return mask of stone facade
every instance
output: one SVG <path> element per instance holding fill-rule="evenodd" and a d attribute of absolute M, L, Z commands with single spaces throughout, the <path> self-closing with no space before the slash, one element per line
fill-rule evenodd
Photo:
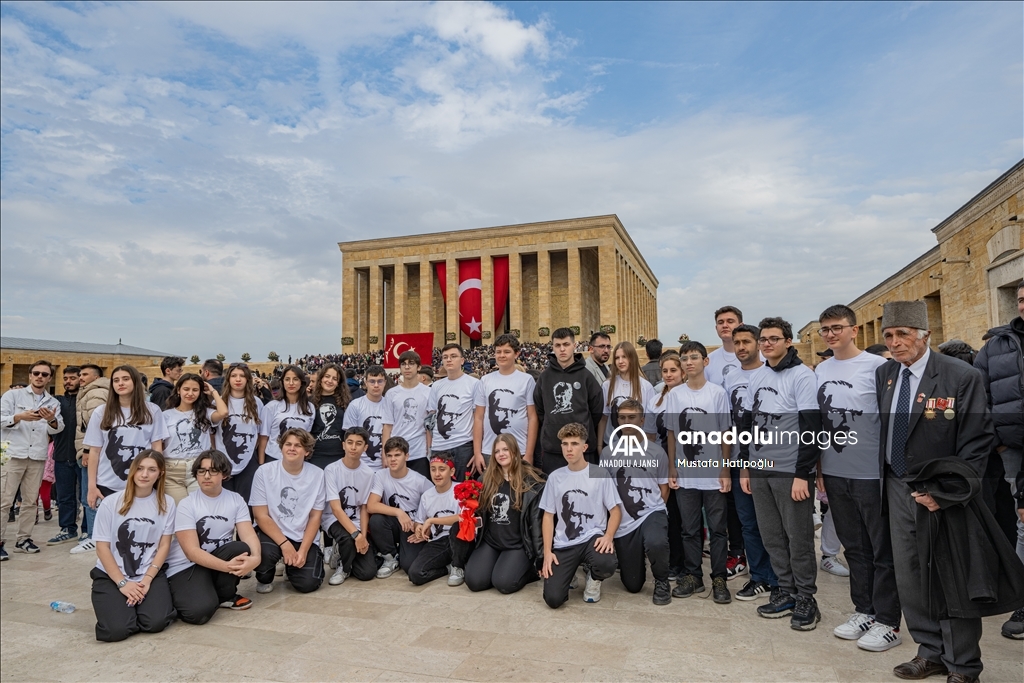
<path fill-rule="evenodd" d="M 445 305 L 434 265 L 439 262 L 447 263 L 447 290 L 454 293 L 458 289 L 457 261 L 481 258 L 483 344 L 490 343 L 499 334 L 518 329 L 521 341 L 549 342 L 551 331 L 562 326 L 577 327 L 581 338 L 603 327 L 614 327 L 613 341 L 657 336 L 657 279 L 616 215 L 603 216 L 402 237 L 338 243 L 342 254 L 342 351 L 348 353 L 382 349 L 386 333 L 434 332 L 437 347 L 453 332 L 461 345 L 470 346 L 470 341 L 459 328 L 456 305 Z M 493 329 L 493 257 L 509 256 L 509 300 L 498 330 Z"/>
<path fill-rule="evenodd" d="M 938 244 L 904 268 L 850 303 L 861 326 L 857 341 L 860 348 L 883 342 L 881 326 L 882 304 L 896 300 L 923 300 L 927 303 L 933 348 L 948 339 L 961 339 L 977 349 L 983 344 L 982 337 L 988 329 L 1008 322 L 1017 315 L 1016 286 L 1024 277 L 1024 214 L 1024 162 L 1022 160 L 933 229 Z M 816 351 L 826 348 L 824 341 L 816 334 L 817 320 L 801 329 L 801 338 Z"/>

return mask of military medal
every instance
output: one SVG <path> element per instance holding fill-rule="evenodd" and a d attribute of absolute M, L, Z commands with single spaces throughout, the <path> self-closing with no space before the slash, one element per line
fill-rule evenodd
<path fill-rule="evenodd" d="M 953 420 L 956 416 L 954 409 L 955 398 L 949 396 L 946 400 L 947 406 L 943 413 L 945 419 L 949 420 Z"/>
<path fill-rule="evenodd" d="M 936 399 L 932 398 L 928 398 L 926 405 L 926 408 L 923 414 L 926 419 L 931 420 L 935 418 L 936 414 L 935 407 L 936 409 Z"/>

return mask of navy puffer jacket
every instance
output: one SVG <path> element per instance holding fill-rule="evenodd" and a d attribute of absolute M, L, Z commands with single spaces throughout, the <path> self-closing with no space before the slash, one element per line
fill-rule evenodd
<path fill-rule="evenodd" d="M 1007 325 L 990 330 L 991 337 L 979 352 L 974 364 L 983 376 L 997 437 L 996 445 L 1003 445 L 1019 450 L 1024 444 L 1024 354 L 1021 340 L 1024 335 L 1024 320 L 1017 316 Z"/>

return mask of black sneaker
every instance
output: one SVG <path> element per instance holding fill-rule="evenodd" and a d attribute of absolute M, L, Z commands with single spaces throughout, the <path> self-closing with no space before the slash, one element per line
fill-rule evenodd
<path fill-rule="evenodd" d="M 771 589 L 771 597 L 769 603 L 762 605 L 757 608 L 758 615 L 765 618 L 781 618 L 790 615 L 796 605 L 796 601 L 794 597 L 778 587 Z"/>
<path fill-rule="evenodd" d="M 1002 625 L 1001 634 L 1005 637 L 1020 640 L 1024 639 L 1024 607 L 1014 611 L 1009 620 Z"/>
<path fill-rule="evenodd" d="M 656 605 L 667 605 L 671 603 L 672 596 L 670 584 L 668 580 L 655 580 L 654 588 L 653 603 Z"/>
<path fill-rule="evenodd" d="M 767 583 L 754 580 L 750 580 L 735 594 L 736 600 L 747 601 L 752 601 L 762 597 L 769 597 L 771 588 Z"/>
<path fill-rule="evenodd" d="M 0 561 L 6 561 L 10 559 L 4 547 L 4 543 L 0 543 Z"/>
<path fill-rule="evenodd" d="M 712 583 L 712 597 L 714 602 L 718 604 L 728 604 L 732 602 L 732 596 L 727 586 L 726 578 L 721 576 L 713 578 Z"/>
<path fill-rule="evenodd" d="M 687 574 L 681 578 L 671 593 L 672 597 L 683 598 L 687 598 L 696 593 L 703 593 L 705 588 L 702 580 L 692 575 Z"/>
<path fill-rule="evenodd" d="M 17 542 L 15 545 L 15 550 L 26 553 L 31 554 L 40 552 L 40 549 L 35 545 L 31 538 Z"/>
<path fill-rule="evenodd" d="M 44 520 L 47 521 L 51 521 L 53 516 L 51 510 L 44 510 Z"/>
<path fill-rule="evenodd" d="M 813 597 L 798 597 L 791 618 L 791 628 L 795 630 L 807 631 L 814 630 L 821 617 L 816 601 Z"/>

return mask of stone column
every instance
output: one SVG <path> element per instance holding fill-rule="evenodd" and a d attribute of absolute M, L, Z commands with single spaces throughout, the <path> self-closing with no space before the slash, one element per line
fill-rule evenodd
<path fill-rule="evenodd" d="M 369 327 L 368 350 L 379 350 L 383 342 L 381 336 L 383 324 L 383 307 L 382 303 L 383 285 L 381 269 L 379 265 L 373 263 L 369 270 Z M 377 337 L 377 342 L 373 343 L 370 338 Z"/>
<path fill-rule="evenodd" d="M 446 334 L 455 332 L 455 343 L 460 343 L 461 327 L 460 329 L 458 310 L 458 263 L 456 259 L 449 257 L 446 261 L 446 294 Z M 439 346 L 449 342 L 446 338 Z"/>
<path fill-rule="evenodd" d="M 420 259 L 419 272 L 420 307 L 419 314 L 419 332 L 428 332 L 433 330 L 432 319 L 432 296 L 433 292 L 432 285 L 433 278 L 432 265 L 428 259 Z M 434 339 L 434 343 L 437 344 L 439 340 Z"/>
<path fill-rule="evenodd" d="M 580 252 L 578 248 L 570 246 L 567 251 L 568 275 L 568 295 L 569 326 L 579 326 L 581 335 L 586 334 L 587 330 L 583 328 L 582 301 L 582 288 L 581 283 L 582 277 L 580 259 Z M 587 293 L 592 296 L 597 293 Z"/>
<path fill-rule="evenodd" d="M 509 253 L 509 330 L 520 329 L 523 341 L 527 338 L 528 331 L 523 329 L 523 316 L 522 312 L 523 302 L 521 257 L 518 252 Z"/>
<path fill-rule="evenodd" d="M 357 308 L 356 297 L 356 276 L 354 268 L 343 263 L 342 270 L 342 323 L 341 336 L 351 338 L 354 343 L 357 338 L 356 319 Z M 342 353 L 352 353 L 356 351 L 355 344 L 346 346 L 342 344 Z"/>
<path fill-rule="evenodd" d="M 387 331 L 390 333 L 404 333 L 409 331 L 406 324 L 407 290 L 407 273 L 405 264 L 400 261 L 394 265 L 394 272 L 393 313 L 392 317 L 393 323 L 393 329 Z M 386 341 L 381 339 L 382 344 Z"/>
<path fill-rule="evenodd" d="M 550 256 L 548 250 L 538 250 L 537 256 L 538 278 L 538 327 L 546 327 L 551 328 L 551 305 Z M 550 341 L 550 337 L 541 337 L 540 342 Z M 532 332 L 536 335 L 537 331 Z"/>
<path fill-rule="evenodd" d="M 492 255 L 486 253 L 481 255 L 481 294 L 482 332 L 487 334 L 482 334 L 482 344 L 493 344 L 494 336 L 494 284 Z"/>
<path fill-rule="evenodd" d="M 598 246 L 598 259 L 599 287 L 601 291 L 599 317 L 598 326 L 612 324 L 617 318 L 618 301 L 617 270 L 616 256 L 614 242 L 609 241 L 609 243 Z M 614 341 L 618 335 L 610 335 Z"/>

